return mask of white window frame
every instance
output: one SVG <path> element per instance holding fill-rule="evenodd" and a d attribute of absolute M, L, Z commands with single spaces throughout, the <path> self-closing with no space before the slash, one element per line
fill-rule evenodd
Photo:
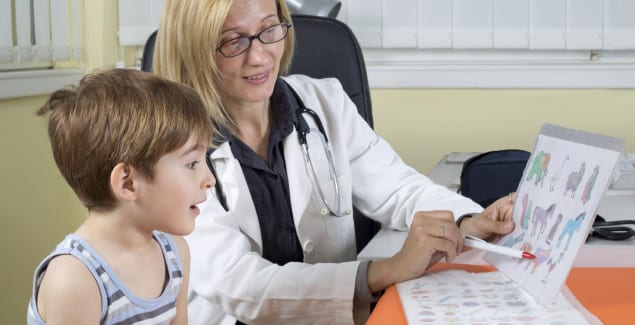
<path fill-rule="evenodd" d="M 0 0 L 0 99 L 14 98 L 47 94 L 70 84 L 76 84 L 84 74 L 83 68 L 56 68 L 57 62 L 81 61 L 82 48 L 80 24 L 80 11 L 81 0 Z"/>
<path fill-rule="evenodd" d="M 433 29 L 423 31 L 419 25 L 418 30 L 403 28 L 401 20 L 411 21 L 420 19 L 417 14 L 423 5 L 432 3 L 437 6 L 461 2 L 468 5 L 471 10 L 478 10 L 478 3 L 488 5 L 516 3 L 517 7 L 554 4 L 567 5 L 569 1 L 583 1 L 603 9 L 606 17 L 607 6 L 616 6 L 616 1 L 630 8 L 635 8 L 635 0 L 342 0 L 342 9 L 338 17 L 352 28 L 362 46 L 371 88 L 635 88 L 635 40 L 635 14 L 635 9 L 630 13 L 633 23 L 626 29 L 604 35 L 599 40 L 584 36 L 585 28 L 567 30 L 569 38 L 564 42 L 552 31 L 534 28 L 533 33 L 542 33 L 540 43 L 518 37 L 518 30 L 510 29 L 494 30 L 462 29 L 461 46 L 457 47 L 442 37 L 434 38 L 436 34 L 445 36 L 448 29 L 442 26 L 437 30 Z M 476 39 L 484 35 L 491 35 L 492 42 L 484 45 L 470 39 L 470 34 Z M 616 38 L 625 36 L 626 44 L 619 45 Z M 585 17 L 590 9 L 583 7 L 580 16 Z M 459 28 L 451 26 L 452 35 L 457 35 Z M 597 27 L 598 23 L 589 17 L 589 24 Z M 608 23 L 604 22 L 599 29 L 603 33 Z M 428 43 L 422 41 L 425 31 Z"/>

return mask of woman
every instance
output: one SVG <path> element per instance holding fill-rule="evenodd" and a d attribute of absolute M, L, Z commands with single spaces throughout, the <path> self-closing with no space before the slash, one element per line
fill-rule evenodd
<path fill-rule="evenodd" d="M 298 75 L 280 78 L 292 59 L 294 39 L 292 21 L 284 0 L 167 0 L 158 35 L 155 52 L 155 72 L 169 79 L 185 83 L 197 89 L 208 104 L 214 120 L 221 131 L 219 147 L 209 156 L 223 190 L 209 192 L 216 200 L 209 200 L 202 209 L 194 231 L 188 238 L 192 257 L 189 312 L 191 322 L 205 324 L 218 322 L 226 313 L 246 323 L 359 323 L 365 320 L 370 302 L 389 285 L 421 276 L 428 267 L 443 257 L 451 260 L 463 250 L 463 232 L 487 239 L 512 231 L 510 199 L 501 199 L 485 210 L 470 200 L 432 182 L 403 163 L 396 153 L 363 120 L 337 80 L 332 79 L 318 80 Z M 353 205 L 385 227 L 410 231 L 402 250 L 390 259 L 370 262 L 356 261 L 354 224 L 351 212 Z M 337 190 L 329 179 L 328 161 L 320 137 L 319 122 L 332 148 L 332 160 L 337 178 Z M 306 135 L 313 167 L 304 160 L 300 135 L 308 129 L 312 130 Z M 473 214 L 458 225 L 455 218 Z"/>

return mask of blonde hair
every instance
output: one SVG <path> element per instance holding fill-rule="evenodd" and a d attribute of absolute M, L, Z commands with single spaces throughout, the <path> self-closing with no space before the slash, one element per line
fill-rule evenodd
<path fill-rule="evenodd" d="M 141 175 L 153 179 L 154 166 L 162 156 L 180 148 L 192 137 L 197 140 L 197 144 L 206 148 L 210 146 L 213 131 L 209 113 L 195 90 L 187 86 L 161 78 L 153 74 L 130 69 L 113 69 L 104 72 L 86 75 L 78 85 L 54 92 L 38 111 L 38 115 L 48 114 L 48 132 L 55 161 L 62 175 L 84 205 L 88 208 L 111 208 L 117 203 L 110 187 L 110 173 L 117 164 L 124 163 L 138 170 Z"/>
<path fill-rule="evenodd" d="M 153 61 L 153 71 L 167 79 L 186 84 L 192 87 L 198 91 L 206 105 L 218 130 L 225 127 L 230 128 L 235 126 L 224 106 L 222 79 L 215 59 L 216 49 L 220 43 L 223 26 L 234 0 L 166 0 L 156 40 Z M 284 41 L 285 48 L 280 63 L 280 74 L 286 73 L 293 57 L 295 34 L 292 27 Z M 276 0 L 277 14 L 282 22 L 292 22 L 290 13 L 284 0 Z"/>

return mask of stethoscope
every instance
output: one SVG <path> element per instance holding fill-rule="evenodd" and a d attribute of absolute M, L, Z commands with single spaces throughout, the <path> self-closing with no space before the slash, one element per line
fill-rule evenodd
<path fill-rule="evenodd" d="M 318 114 L 313 110 L 306 107 L 298 94 L 294 91 L 292 87 L 288 86 L 299 104 L 299 108 L 296 112 L 296 120 L 294 124 L 298 135 L 298 139 L 302 150 L 305 166 L 313 185 L 314 193 L 319 199 L 322 205 L 320 212 L 323 217 L 329 215 L 339 217 L 351 214 L 351 209 L 342 207 L 343 198 L 333 159 L 332 150 L 322 122 Z M 312 159 L 311 158 L 307 136 L 312 132 L 317 132 L 322 145 L 323 150 L 328 166 L 329 178 L 331 182 L 331 189 L 333 194 L 333 200 L 328 200 L 325 194 Z M 210 158 L 210 154 L 214 149 L 210 149 L 206 156 L 206 161 L 208 166 L 216 180 L 215 190 L 219 201 L 224 210 L 228 213 L 229 209 L 227 202 L 221 183 L 218 178 Z M 317 129 L 309 127 L 304 115 L 308 115 L 316 125 Z M 304 120 L 305 126 L 300 126 L 300 120 Z"/>
<path fill-rule="evenodd" d="M 316 193 L 323 205 L 320 212 L 323 217 L 328 215 L 340 217 L 351 213 L 350 209 L 343 209 L 342 204 L 342 196 L 338 179 L 333 160 L 332 150 L 330 145 L 324 128 L 321 119 L 315 111 L 305 107 L 301 100 L 296 94 L 300 107 L 296 112 L 297 117 L 297 121 L 304 117 L 303 114 L 310 116 L 317 127 L 317 130 L 308 126 L 303 128 L 296 125 L 298 139 L 302 148 L 305 166 L 313 184 L 314 192 Z M 327 200 L 325 195 L 314 165 L 309 152 L 309 147 L 307 139 L 308 133 L 319 131 L 319 138 L 321 141 L 323 150 L 328 164 L 329 178 L 332 184 L 333 200 L 333 204 Z"/>

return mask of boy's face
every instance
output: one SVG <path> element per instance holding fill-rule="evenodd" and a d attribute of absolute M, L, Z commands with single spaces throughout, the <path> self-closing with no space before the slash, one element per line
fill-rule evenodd
<path fill-rule="evenodd" d="M 145 178 L 140 181 L 139 203 L 145 211 L 143 218 L 148 225 L 152 225 L 152 229 L 178 235 L 186 235 L 192 232 L 194 227 L 194 220 L 200 212 L 197 205 L 206 200 L 206 189 L 214 186 L 215 180 L 206 163 L 205 158 L 207 147 L 197 146 L 195 139 L 191 137 L 184 146 L 161 157 L 154 167 L 154 176 L 152 180 Z"/>

